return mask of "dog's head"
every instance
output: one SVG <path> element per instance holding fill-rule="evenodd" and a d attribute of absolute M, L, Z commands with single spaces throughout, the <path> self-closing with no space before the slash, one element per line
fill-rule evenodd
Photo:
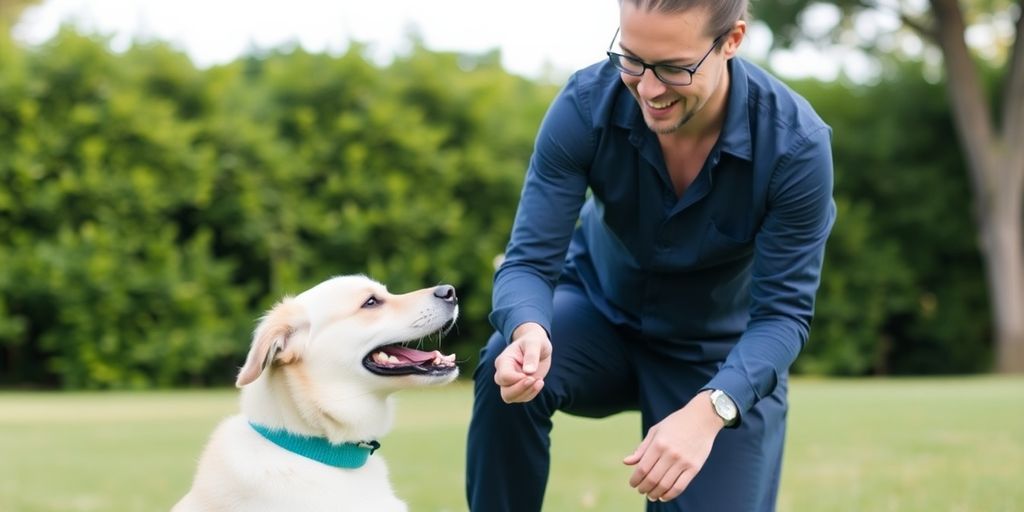
<path fill-rule="evenodd" d="M 341 381 L 352 380 L 374 389 L 393 389 L 420 385 L 449 383 L 459 374 L 454 355 L 445 355 L 436 350 L 419 350 L 423 342 L 435 336 L 439 340 L 454 324 L 458 314 L 458 302 L 453 286 L 442 285 L 399 295 L 390 294 L 383 285 L 364 276 L 342 276 L 327 280 L 293 298 L 285 298 L 264 316 L 255 332 L 250 351 L 236 381 L 238 388 L 247 385 L 275 367 L 290 365 L 303 366 L 303 372 L 319 380 Z"/>

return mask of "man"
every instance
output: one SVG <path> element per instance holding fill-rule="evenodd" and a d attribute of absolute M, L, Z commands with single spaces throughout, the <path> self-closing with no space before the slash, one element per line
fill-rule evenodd
<path fill-rule="evenodd" d="M 467 495 L 472 512 L 540 511 L 548 473 L 551 418 L 556 410 L 597 418 L 626 410 L 640 410 L 645 438 L 622 462 L 634 468 L 628 483 L 649 500 L 647 510 L 738 512 L 774 510 L 784 442 L 788 369 L 807 339 L 826 241 L 834 220 L 830 130 L 803 99 L 754 65 L 735 56 L 745 35 L 747 0 L 620 0 L 620 40 L 609 49 L 609 61 L 577 71 L 554 101 L 540 128 L 504 262 L 496 272 L 491 320 L 497 331 L 481 353 L 467 449 Z"/>

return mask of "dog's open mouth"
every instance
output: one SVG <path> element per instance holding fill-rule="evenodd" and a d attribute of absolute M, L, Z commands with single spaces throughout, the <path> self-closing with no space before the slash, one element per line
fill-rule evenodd
<path fill-rule="evenodd" d="M 456 370 L 455 354 L 445 355 L 436 350 L 428 352 L 415 349 L 399 343 L 374 348 L 363 360 L 363 364 L 370 372 L 384 376 L 421 375 L 444 375 Z"/>

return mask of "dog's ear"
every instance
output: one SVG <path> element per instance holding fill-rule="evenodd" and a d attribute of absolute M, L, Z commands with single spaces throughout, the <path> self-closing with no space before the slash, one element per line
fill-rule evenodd
<path fill-rule="evenodd" d="M 308 319 L 302 306 L 290 298 L 286 298 L 271 309 L 262 319 L 255 331 L 253 341 L 245 363 L 237 377 L 236 386 L 240 388 L 254 381 L 272 364 L 286 364 L 296 361 L 299 356 L 300 348 L 294 339 L 296 333 L 308 327 Z"/>

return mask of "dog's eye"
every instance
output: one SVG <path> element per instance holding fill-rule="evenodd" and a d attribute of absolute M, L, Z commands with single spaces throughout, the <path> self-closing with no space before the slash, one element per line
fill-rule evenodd
<path fill-rule="evenodd" d="M 383 302 L 375 296 L 370 296 L 362 305 L 363 308 L 367 308 L 376 307 L 382 304 Z"/>

